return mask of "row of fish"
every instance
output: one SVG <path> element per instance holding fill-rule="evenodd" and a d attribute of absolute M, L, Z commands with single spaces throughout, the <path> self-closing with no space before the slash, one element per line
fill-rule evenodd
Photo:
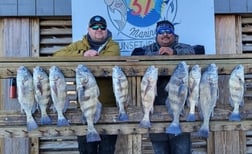
<path fill-rule="evenodd" d="M 165 103 L 167 108 L 173 119 L 170 125 L 167 126 L 166 133 L 178 135 L 182 132 L 179 121 L 179 116 L 183 113 L 184 109 L 184 105 L 187 104 L 190 108 L 189 113 L 187 116 L 187 121 L 195 121 L 195 107 L 197 106 L 199 110 L 200 116 L 203 120 L 201 127 L 198 132 L 198 135 L 202 137 L 208 137 L 209 133 L 209 121 L 211 116 L 213 116 L 214 107 L 216 106 L 216 103 L 219 96 L 218 79 L 218 67 L 214 63 L 208 65 L 201 76 L 201 69 L 198 65 L 194 65 L 189 72 L 189 66 L 183 61 L 178 64 L 170 78 L 164 90 L 168 93 L 168 95 Z M 141 94 L 144 116 L 140 123 L 139 127 L 146 128 L 151 128 L 150 117 L 150 113 L 153 113 L 153 105 L 157 91 L 158 69 L 153 66 L 149 66 L 146 71 L 142 79 L 141 86 Z M 240 121 L 239 106 L 243 105 L 244 87 L 244 69 L 243 65 L 237 65 L 233 70 L 230 76 L 229 81 L 229 88 L 230 96 L 229 101 L 234 109 L 229 118 L 230 121 Z"/>
<path fill-rule="evenodd" d="M 64 117 L 63 113 L 67 108 L 66 85 L 65 79 L 58 67 L 54 66 L 50 68 L 50 72 L 49 77 L 47 74 L 42 68 L 38 66 L 33 69 L 33 74 L 24 66 L 20 66 L 17 70 L 17 86 L 18 100 L 21 106 L 22 111 L 26 112 L 27 122 L 27 130 L 30 131 L 39 127 L 32 116 L 32 115 L 38 107 L 41 113 L 41 117 L 40 121 L 41 125 L 51 124 L 52 122 L 51 118 L 48 116 L 47 111 L 51 98 L 53 102 L 53 110 L 57 112 L 58 116 L 58 120 L 57 125 L 60 126 L 69 126 L 68 120 Z"/>
<path fill-rule="evenodd" d="M 177 66 L 164 90 L 168 93 L 168 95 L 165 103 L 169 112 L 173 118 L 172 123 L 167 127 L 166 132 L 177 135 L 182 132 L 179 122 L 179 118 L 183 111 L 185 103 L 191 108 L 186 121 L 195 121 L 195 107 L 198 106 L 200 112 L 200 116 L 204 119 L 201 127 L 199 131 L 199 136 L 207 137 L 209 132 L 209 124 L 210 116 L 213 115 L 213 111 L 218 98 L 218 67 L 214 64 L 210 64 L 201 77 L 201 69 L 198 65 L 194 65 L 189 73 L 189 66 L 182 60 Z M 27 116 L 27 131 L 39 128 L 32 116 L 38 105 L 41 112 L 41 124 L 51 124 L 52 122 L 46 111 L 51 98 L 52 100 L 54 109 L 58 114 L 57 126 L 69 126 L 69 122 L 63 115 L 67 108 L 69 101 L 66 94 L 66 84 L 64 76 L 60 69 L 56 66 L 52 66 L 49 70 L 49 75 L 39 66 L 35 67 L 32 75 L 26 67 L 22 66 L 17 69 L 17 79 L 18 99 Z M 100 94 L 95 78 L 89 69 L 83 65 L 79 65 L 76 69 L 76 89 L 81 110 L 83 114 L 83 122 L 88 124 L 87 142 L 99 141 L 100 137 L 93 124 L 98 121 L 100 117 L 102 106 L 98 98 Z M 140 127 L 147 128 L 151 128 L 150 117 L 150 113 L 153 113 L 154 109 L 153 107 L 155 98 L 157 94 L 158 69 L 153 65 L 148 67 L 141 81 L 141 96 L 144 116 L 140 123 Z M 128 121 L 128 116 L 125 109 L 129 103 L 128 81 L 126 76 L 123 71 L 119 66 L 112 67 L 112 76 L 113 90 L 119 111 L 118 121 Z M 230 117 L 230 121 L 240 121 L 239 106 L 243 104 L 244 84 L 244 67 L 241 65 L 237 65 L 231 74 L 229 80 L 230 102 L 234 109 Z"/>
<path fill-rule="evenodd" d="M 69 126 L 69 121 L 65 118 L 64 113 L 69 105 L 69 101 L 67 97 L 66 83 L 65 78 L 60 68 L 56 66 L 52 66 L 49 70 L 49 76 L 46 72 L 42 67 L 38 66 L 33 69 L 33 74 L 24 66 L 20 66 L 17 70 L 17 86 L 18 100 L 21 106 L 22 111 L 25 111 L 27 119 L 27 130 L 30 131 L 38 128 L 38 126 L 32 115 L 39 106 L 41 114 L 41 119 L 40 121 L 41 125 L 51 124 L 52 122 L 51 118 L 47 115 L 47 109 L 49 105 L 51 99 L 53 103 L 53 108 L 57 113 L 58 119 L 57 126 Z M 76 69 L 76 88 L 78 99 L 83 116 L 82 117 L 83 123 L 87 123 L 88 128 L 87 137 L 87 142 L 101 141 L 100 137 L 98 133 L 94 127 L 94 123 L 98 121 L 101 113 L 102 105 L 98 98 L 100 94 L 99 88 L 96 82 L 95 78 L 91 72 L 86 66 L 82 65 L 78 65 Z M 118 121 L 128 121 L 128 116 L 125 109 L 129 101 L 128 92 L 128 81 L 124 73 L 119 66 L 114 66 L 112 75 L 113 83 L 113 89 L 115 96 L 117 105 L 119 109 L 119 114 Z"/>

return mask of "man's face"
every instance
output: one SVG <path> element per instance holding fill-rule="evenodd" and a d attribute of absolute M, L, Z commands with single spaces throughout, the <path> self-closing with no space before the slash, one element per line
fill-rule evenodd
<path fill-rule="evenodd" d="M 106 26 L 100 25 L 102 24 L 96 24 L 98 25 L 94 25 L 88 28 L 88 32 L 92 40 L 96 41 L 97 42 L 102 42 L 106 39 L 108 31 L 107 33 L 107 29 Z"/>
<path fill-rule="evenodd" d="M 157 34 L 157 40 L 158 44 L 162 47 L 167 47 L 171 45 L 173 42 L 174 44 L 175 38 L 175 37 L 174 33 L 164 29 L 165 30 L 158 31 Z"/>

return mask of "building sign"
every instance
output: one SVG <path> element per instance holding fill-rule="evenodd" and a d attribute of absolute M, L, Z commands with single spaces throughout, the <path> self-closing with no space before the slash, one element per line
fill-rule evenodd
<path fill-rule="evenodd" d="M 73 41 L 82 39 L 83 35 L 87 33 L 88 23 L 91 17 L 95 15 L 101 15 L 107 20 L 108 28 L 113 33 L 113 39 L 119 43 L 121 51 L 121 55 L 129 55 L 134 48 L 143 46 L 154 42 L 156 34 L 155 30 L 156 24 L 158 21 L 166 19 L 172 22 L 175 26 L 175 32 L 179 37 L 179 42 L 194 45 L 200 44 L 205 46 L 206 52 L 208 54 L 215 54 L 215 41 L 214 18 L 214 4 L 213 0 L 194 0 L 193 3 L 188 0 L 95 0 L 91 1 L 73 0 L 72 5 L 73 36 Z"/>

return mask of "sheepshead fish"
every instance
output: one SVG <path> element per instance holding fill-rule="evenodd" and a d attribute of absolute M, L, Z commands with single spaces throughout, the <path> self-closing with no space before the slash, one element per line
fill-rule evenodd
<path fill-rule="evenodd" d="M 157 86 L 158 72 L 158 68 L 157 68 L 153 65 L 152 65 L 148 67 L 142 79 L 141 84 L 141 94 L 142 104 L 144 115 L 143 119 L 140 122 L 140 123 L 139 127 L 144 128 L 149 128 L 151 127 L 150 118 L 150 111 L 152 114 L 154 110 L 153 108 L 155 97 L 157 94 Z"/>
<path fill-rule="evenodd" d="M 67 98 L 65 77 L 59 67 L 55 66 L 52 66 L 49 70 L 49 80 L 50 86 L 51 96 L 53 103 L 54 107 L 53 109 L 57 111 L 58 118 L 57 125 L 57 126 L 61 127 L 62 126 L 69 126 L 69 122 L 68 121 L 63 114 L 66 110 L 69 102 Z"/>
<path fill-rule="evenodd" d="M 51 124 L 52 122 L 51 118 L 48 116 L 47 112 L 47 108 L 49 103 L 50 97 L 50 92 L 49 79 L 48 75 L 42 67 L 38 66 L 37 65 L 34 69 L 33 67 L 33 82 L 34 86 L 35 98 L 36 102 L 38 103 L 41 114 L 41 117 L 40 122 L 42 125 Z"/>
<path fill-rule="evenodd" d="M 199 98 L 199 85 L 201 77 L 201 67 L 198 65 L 194 65 L 189 73 L 189 78 L 188 83 L 189 87 L 188 91 L 189 90 L 187 101 L 187 105 L 191 108 L 190 109 L 189 113 L 187 117 L 187 121 L 195 121 L 195 108 L 198 104 Z"/>
<path fill-rule="evenodd" d="M 231 105 L 233 108 L 233 110 L 230 116 L 229 115 L 229 120 L 232 121 L 240 121 L 241 119 L 239 110 L 239 106 L 243 106 L 244 104 L 244 83 L 245 85 L 244 76 L 244 66 L 240 64 L 233 69 L 233 70 L 230 76 L 229 81 L 229 93 L 230 91 L 229 101 Z"/>
<path fill-rule="evenodd" d="M 183 111 L 187 96 L 188 90 L 188 72 L 189 67 L 186 63 L 186 62 L 183 61 L 179 63 L 175 69 L 167 85 L 166 85 L 165 89 L 168 93 L 168 95 L 166 101 L 166 105 L 169 113 L 172 115 L 173 119 L 172 123 L 166 129 L 166 133 L 171 134 L 179 135 L 182 131 L 179 122 L 180 115 L 182 112 Z"/>
<path fill-rule="evenodd" d="M 129 97 L 128 92 L 128 81 L 126 76 L 122 70 L 119 66 L 114 66 L 112 69 L 112 75 L 113 91 L 116 99 L 116 103 L 119 109 L 119 121 L 126 121 L 128 120 L 128 116 L 125 110 L 125 108 L 128 104 Z"/>
<path fill-rule="evenodd" d="M 200 83 L 200 90 L 199 109 L 200 113 L 203 118 L 203 125 L 202 123 L 200 130 L 199 128 L 198 135 L 201 137 L 208 137 L 209 133 L 209 124 L 210 116 L 214 114 L 214 108 L 216 104 L 219 95 L 218 82 L 218 68 L 214 63 L 209 65 L 208 65 L 202 76 Z"/>
<path fill-rule="evenodd" d="M 36 105 L 34 97 L 34 92 L 33 79 L 32 75 L 28 69 L 24 66 L 20 66 L 17 70 L 17 86 L 18 100 L 21 106 L 21 110 L 25 112 L 26 113 L 27 123 L 27 130 L 30 131 L 38 128 L 38 126 L 35 120 L 32 115 L 33 112 L 34 114 L 36 107 Z"/>
<path fill-rule="evenodd" d="M 102 106 L 98 98 L 100 94 L 98 85 L 97 84 L 95 78 L 91 72 L 86 66 L 82 65 L 78 65 L 76 69 L 76 88 L 78 96 L 78 102 L 80 103 L 80 107 L 83 114 L 83 122 L 86 123 L 88 128 L 87 133 L 87 142 L 92 142 L 99 141 L 101 140 L 100 136 L 96 130 L 94 126 L 94 122 L 95 123 L 99 120 L 101 112 Z"/>

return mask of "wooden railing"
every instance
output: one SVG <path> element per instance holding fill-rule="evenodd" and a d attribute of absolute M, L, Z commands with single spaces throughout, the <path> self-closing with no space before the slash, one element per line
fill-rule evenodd
<path fill-rule="evenodd" d="M 127 110 L 129 117 L 128 122 L 121 122 L 117 121 L 118 111 L 117 107 L 103 107 L 101 118 L 95 126 L 99 133 L 104 134 L 139 134 L 165 132 L 166 127 L 169 125 L 172 119 L 168 113 L 166 107 L 162 105 L 154 107 L 154 112 L 151 116 L 152 127 L 149 129 L 139 128 L 138 125 L 143 116 L 141 105 L 140 90 L 140 86 L 141 78 L 148 66 L 153 65 L 159 68 L 159 76 L 169 77 L 178 63 L 184 60 L 188 65 L 192 66 L 196 64 L 200 65 L 203 70 L 208 64 L 215 63 L 218 67 L 219 75 L 220 99 L 218 100 L 217 105 L 214 111 L 214 115 L 211 119 L 210 126 L 210 131 L 252 130 L 252 124 L 250 120 L 252 117 L 252 105 L 251 101 L 252 95 L 251 87 L 252 81 L 252 55 L 212 55 L 168 56 L 154 56 L 150 57 L 146 56 L 118 57 L 98 57 L 84 58 L 68 57 L 60 58 L 62 57 L 20 58 L 0 58 L 0 79 L 6 79 L 16 76 L 16 71 L 18 67 L 22 65 L 27 67 L 32 70 L 36 66 L 41 66 L 48 71 L 51 66 L 59 66 L 67 78 L 75 78 L 75 69 L 78 64 L 84 64 L 89 68 L 96 77 L 111 78 L 112 68 L 116 65 L 120 66 L 124 71 L 128 77 L 131 101 L 132 101 Z M 26 118 L 25 114 L 18 111 L 11 110 L 6 111 L 0 110 L 0 137 L 32 137 L 55 136 L 64 136 L 81 135 L 86 134 L 86 126 L 81 123 L 81 110 L 77 107 L 68 109 L 65 114 L 70 123 L 70 127 L 57 127 L 57 114 L 49 111 L 49 115 L 53 120 L 53 124 L 48 126 L 43 126 L 39 125 L 39 128 L 30 132 L 26 132 Z M 242 120 L 239 122 L 229 122 L 228 117 L 232 110 L 232 108 L 227 101 L 228 93 L 227 84 L 221 79 L 226 77 L 230 74 L 232 70 L 238 64 L 243 64 L 245 68 L 246 83 L 245 104 L 241 109 Z M 183 132 L 196 132 L 200 128 L 202 121 L 197 114 L 197 118 L 196 122 L 186 122 L 186 116 L 180 118 Z M 39 120 L 40 114 L 35 112 L 34 116 L 37 122 Z M 185 115 L 187 115 L 189 109 L 185 105 Z"/>

